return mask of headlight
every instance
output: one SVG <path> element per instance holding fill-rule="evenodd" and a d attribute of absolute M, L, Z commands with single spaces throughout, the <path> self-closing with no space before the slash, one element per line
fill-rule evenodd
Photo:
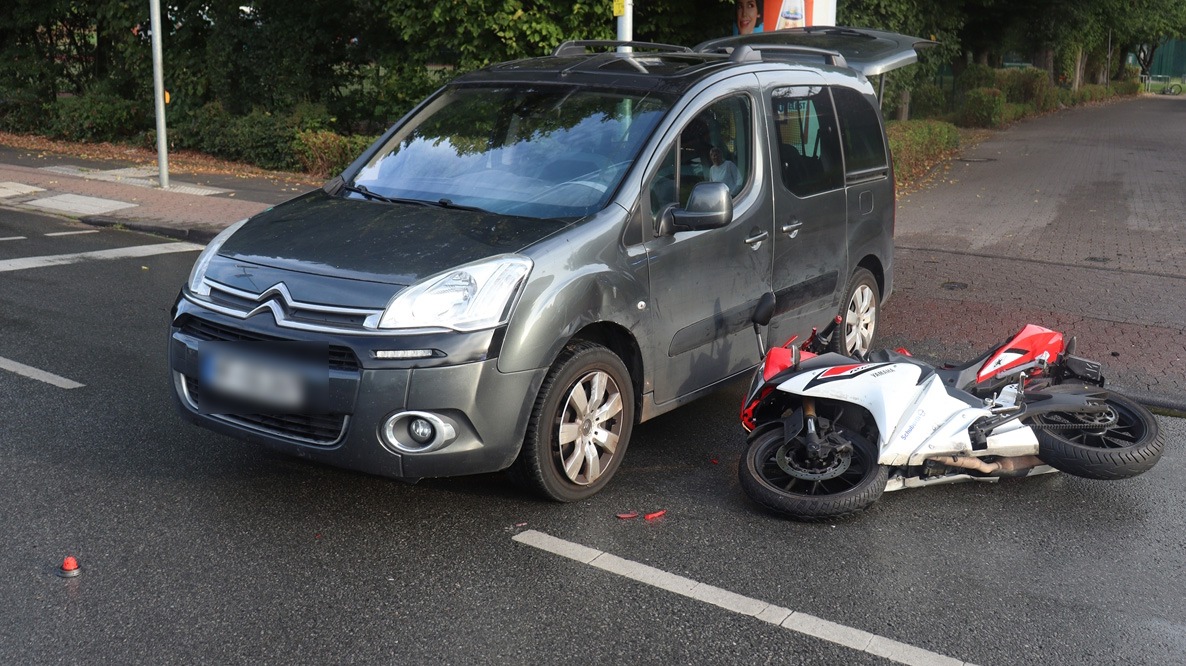
<path fill-rule="evenodd" d="M 203 280 L 210 263 L 226 240 L 244 224 L 249 220 L 244 219 L 235 223 L 218 234 L 207 245 L 196 261 L 191 272 L 188 283 L 189 291 L 193 294 L 201 296 L 209 296 L 210 288 L 204 284 Z"/>
<path fill-rule="evenodd" d="M 472 331 L 495 327 L 509 319 L 510 308 L 533 264 L 530 259 L 517 255 L 502 255 L 457 268 L 431 278 L 402 291 L 393 298 L 379 319 L 377 327 L 381 329 L 425 328 L 446 328 L 461 331 Z"/>

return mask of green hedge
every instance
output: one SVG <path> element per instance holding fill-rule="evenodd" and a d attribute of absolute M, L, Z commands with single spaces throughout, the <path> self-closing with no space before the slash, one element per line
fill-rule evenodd
<path fill-rule="evenodd" d="M 999 90 L 992 88 L 978 88 L 967 91 L 958 118 L 958 125 L 965 127 L 996 128 L 1002 125 L 1005 117 L 1005 95 Z"/>
<path fill-rule="evenodd" d="M 966 68 L 958 77 L 956 82 L 959 90 L 964 92 L 979 88 L 992 88 L 996 83 L 996 70 L 987 65 L 977 64 L 970 64 Z"/>
<path fill-rule="evenodd" d="M 170 125 L 169 136 L 173 147 L 195 150 L 230 160 L 246 162 L 268 169 L 295 171 L 302 167 L 301 157 L 293 147 L 300 132 L 325 130 L 333 121 L 323 108 L 313 105 L 299 106 L 292 114 L 280 115 L 255 110 L 244 116 L 233 116 L 216 101 L 190 111 L 180 111 Z"/>
<path fill-rule="evenodd" d="M 1046 70 L 1030 67 L 1025 68 L 996 70 L 995 87 L 1004 94 L 1008 103 L 1021 104 L 1029 104 L 1040 110 L 1049 110 L 1055 107 L 1058 99 L 1049 93 L 1054 89 Z"/>
<path fill-rule="evenodd" d="M 327 130 L 307 130 L 298 133 L 293 142 L 292 147 L 304 171 L 314 176 L 324 178 L 339 174 L 367 148 L 375 141 L 377 137 L 363 136 L 343 136 Z"/>
<path fill-rule="evenodd" d="M 130 138 L 144 131 L 147 127 L 150 117 L 137 103 L 111 95 L 97 92 L 59 98 L 42 121 L 47 134 L 54 137 L 74 141 L 88 141 L 93 142 L 114 141 Z"/>
<path fill-rule="evenodd" d="M 886 129 L 895 169 L 895 180 L 901 185 L 914 181 L 922 176 L 934 165 L 955 151 L 960 145 L 958 130 L 950 123 L 932 120 L 888 121 Z"/>

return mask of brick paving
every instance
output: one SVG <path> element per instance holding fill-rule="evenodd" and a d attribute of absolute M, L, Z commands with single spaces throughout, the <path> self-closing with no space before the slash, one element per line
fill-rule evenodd
<path fill-rule="evenodd" d="M 1103 361 L 1112 385 L 1152 404 L 1186 412 L 1186 156 L 1186 98 L 1145 97 L 1098 107 L 1079 108 L 1023 122 L 964 152 L 931 187 L 901 198 L 898 211 L 895 294 L 885 309 L 882 342 L 912 346 L 936 360 L 960 361 L 1002 340 L 1028 321 L 1078 336 L 1080 354 Z"/>

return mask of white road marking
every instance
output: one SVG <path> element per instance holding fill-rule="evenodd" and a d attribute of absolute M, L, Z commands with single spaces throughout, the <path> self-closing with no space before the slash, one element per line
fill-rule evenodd
<path fill-rule="evenodd" d="M 12 237 L 6 237 L 0 238 L 0 242 L 7 241 L 24 240 L 28 238 L 24 236 L 14 236 Z"/>
<path fill-rule="evenodd" d="M 114 200 L 71 194 L 60 195 L 27 201 L 25 205 L 83 215 L 102 214 L 137 206 L 137 204 Z"/>
<path fill-rule="evenodd" d="M 959 660 L 807 614 L 780 607 L 604 552 L 533 530 L 526 530 L 511 537 L 514 541 L 670 592 L 702 601 L 794 631 L 910 666 L 971 666 Z"/>
<path fill-rule="evenodd" d="M 2 357 L 0 357 L 0 369 L 6 370 L 26 377 L 40 381 L 65 389 L 72 389 L 84 387 L 85 385 L 51 373 Z"/>
<path fill-rule="evenodd" d="M 0 260 L 0 272 L 6 272 L 51 266 L 63 265 L 95 260 L 105 260 L 140 257 L 201 250 L 205 246 L 184 242 L 168 243 L 128 247 L 78 253 Z"/>
<path fill-rule="evenodd" d="M 43 188 L 14 182 L 7 181 L 5 182 L 0 182 L 0 198 L 32 194 L 37 192 L 44 191 Z"/>
<path fill-rule="evenodd" d="M 61 232 L 56 232 L 46 233 L 43 235 L 50 237 L 76 235 L 97 233 L 100 232 L 96 229 L 92 229 L 90 230 L 69 231 Z"/>

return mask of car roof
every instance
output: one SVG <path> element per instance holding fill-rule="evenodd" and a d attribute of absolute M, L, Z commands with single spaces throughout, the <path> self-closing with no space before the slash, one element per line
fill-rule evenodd
<path fill-rule="evenodd" d="M 882 73 L 916 61 L 918 50 L 935 44 L 929 40 L 877 31 L 839 27 L 820 27 L 729 37 L 702 43 L 694 48 L 656 43 L 591 40 L 564 42 L 549 56 L 500 63 L 459 76 L 454 85 L 509 83 L 563 84 L 644 92 L 681 94 L 711 75 L 732 69 L 761 64 L 854 75 L 857 79 Z M 634 51 L 619 50 L 627 45 Z"/>
<path fill-rule="evenodd" d="M 681 94 L 708 76 L 735 66 L 725 54 L 695 54 L 689 50 L 656 52 L 650 51 L 590 53 L 578 53 L 562 44 L 554 55 L 500 63 L 460 76 L 453 82 L 457 84 L 499 83 L 557 83 L 593 87 Z"/>

